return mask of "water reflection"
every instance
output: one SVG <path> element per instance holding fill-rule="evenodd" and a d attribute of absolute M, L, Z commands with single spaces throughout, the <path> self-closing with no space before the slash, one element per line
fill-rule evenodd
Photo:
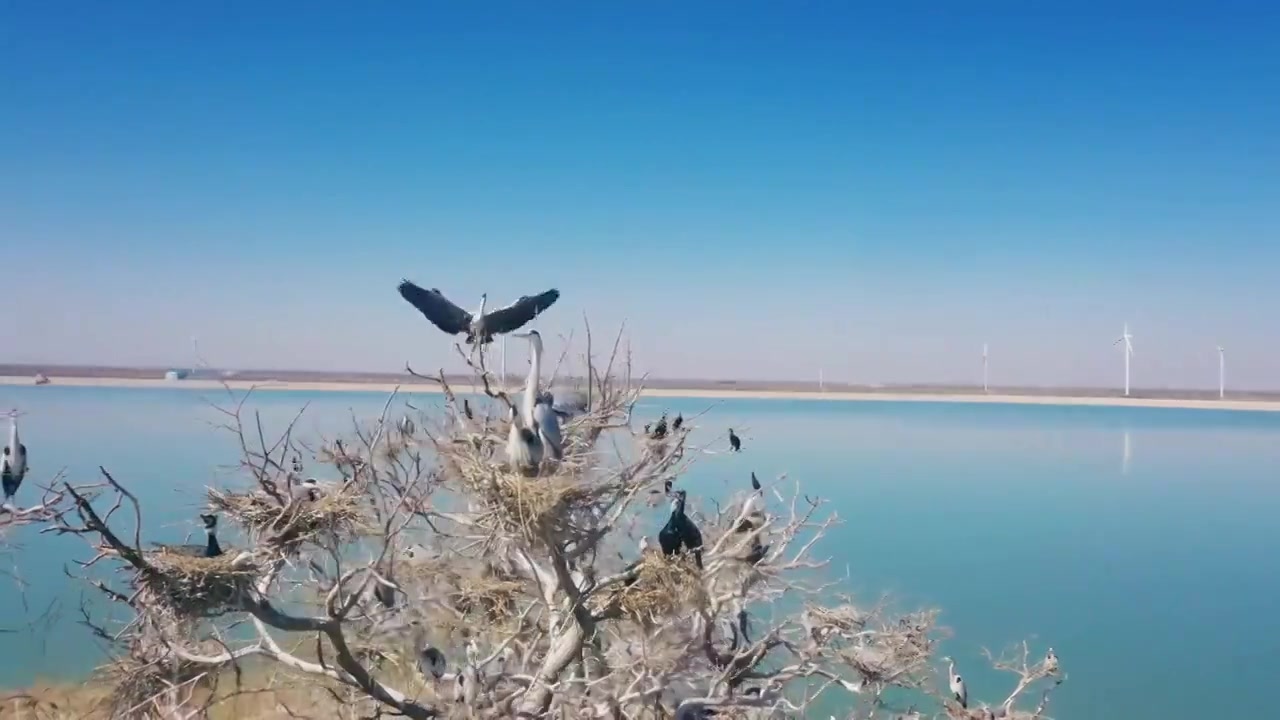
<path fill-rule="evenodd" d="M 1121 472 L 1122 475 L 1128 475 L 1132 458 L 1132 452 L 1131 433 L 1127 428 L 1123 433 L 1123 442 Z"/>

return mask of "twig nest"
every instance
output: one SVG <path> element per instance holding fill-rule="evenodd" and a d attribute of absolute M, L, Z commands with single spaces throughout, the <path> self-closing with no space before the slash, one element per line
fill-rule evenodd
<path fill-rule="evenodd" d="M 250 536 L 262 543 L 286 551 L 294 551 L 303 543 L 321 538 L 347 542 L 372 531 L 372 524 L 362 498 L 361 486 L 354 482 L 316 492 L 314 500 L 304 494 L 294 497 L 284 504 L 266 493 L 259 491 L 237 493 L 210 488 L 208 492 L 210 506 L 246 529 Z"/>
<path fill-rule="evenodd" d="M 481 620 L 490 625 L 502 623 L 518 616 L 517 600 L 524 594 L 524 584 L 518 580 L 500 573 L 485 573 L 460 577 L 457 589 L 453 595 L 453 605 L 465 616 Z"/>
<path fill-rule="evenodd" d="M 238 608 L 244 593 L 248 592 L 263 569 L 257 557 L 247 552 L 230 553 L 214 557 L 196 557 L 162 549 L 146 554 L 147 568 L 138 572 L 138 579 L 143 591 L 153 600 L 173 610 L 176 615 L 188 617 L 204 617 L 217 615 Z"/>
<path fill-rule="evenodd" d="M 109 717 L 114 718 L 154 718 L 158 720 L 170 718 L 173 709 L 167 701 L 166 695 L 180 686 L 217 670 L 209 666 L 182 661 L 172 656 L 148 662 L 126 655 L 97 669 L 95 677 L 113 689 L 109 702 Z"/>
<path fill-rule="evenodd" d="M 699 606 L 705 599 L 699 572 L 690 557 L 686 555 L 667 556 L 657 552 L 647 552 L 642 559 L 635 582 L 614 591 L 606 602 L 610 604 L 616 603 L 623 614 L 641 625 L 648 626 L 658 624 L 678 611 L 685 612 L 690 605 Z"/>
<path fill-rule="evenodd" d="M 581 533 L 580 522 L 584 514 L 595 513 L 612 502 L 622 491 L 620 484 L 594 481 L 585 472 L 585 457 L 567 455 L 563 461 L 553 464 L 543 463 L 538 477 L 528 477 L 494 461 L 485 452 L 468 444 L 441 444 L 439 448 L 442 464 L 451 468 L 446 478 L 462 485 L 465 492 L 483 501 L 490 511 L 479 515 L 478 521 L 496 531 L 515 533 L 529 540 L 546 540 L 559 543 L 571 541 Z"/>

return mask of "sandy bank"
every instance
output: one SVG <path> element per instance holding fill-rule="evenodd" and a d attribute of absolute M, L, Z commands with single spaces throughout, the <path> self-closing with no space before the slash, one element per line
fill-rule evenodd
<path fill-rule="evenodd" d="M 1052 405 L 1111 406 L 1259 411 L 1280 411 L 1280 400 L 1214 400 L 1080 396 L 952 393 L 852 392 L 816 392 L 663 388 L 645 390 L 645 396 L 714 399 L 768 399 L 846 401 L 981 403 Z M 440 391 L 433 385 L 418 383 L 397 385 L 392 383 L 268 381 L 229 380 L 225 384 L 209 380 L 189 380 L 171 381 L 159 379 L 90 377 L 54 377 L 49 386 L 186 389 L 222 390 L 225 386 L 235 390 L 324 392 L 389 392 L 399 387 L 402 392 L 435 393 Z M 31 377 L 0 376 L 0 385 L 34 385 Z"/>

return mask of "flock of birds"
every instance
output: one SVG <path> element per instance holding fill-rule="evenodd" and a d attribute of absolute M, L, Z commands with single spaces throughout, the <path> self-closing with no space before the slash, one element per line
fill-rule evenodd
<path fill-rule="evenodd" d="M 524 296 L 510 305 L 485 313 L 487 295 L 482 295 L 478 311 L 473 315 L 450 301 L 438 289 L 425 289 L 405 279 L 398 287 L 401 296 L 421 312 L 433 325 L 450 335 L 465 334 L 466 343 L 475 346 L 491 343 L 496 335 L 507 334 L 525 339 L 531 344 L 530 371 L 519 409 L 513 404 L 510 411 L 510 429 L 506 450 L 509 462 L 524 472 L 536 472 L 544 460 L 562 461 L 565 443 L 560 421 L 586 409 L 581 402 L 557 407 L 553 393 L 538 389 L 544 344 L 538 331 L 517 332 L 559 299 L 559 290 L 552 289 L 534 296 Z M 656 536 L 663 556 L 689 554 L 698 568 L 703 569 L 703 535 L 686 511 L 687 491 L 673 489 L 669 479 L 661 490 L 652 491 L 672 499 L 670 515 Z M 20 440 L 16 412 L 10 412 L 10 431 L 0 464 L 0 482 L 3 488 L 3 510 L 14 512 L 13 500 L 29 469 L 27 448 Z M 217 515 L 200 514 L 207 540 L 204 544 L 156 545 L 160 550 L 196 557 L 215 558 L 225 553 L 217 537 Z M 750 535 L 765 523 L 763 489 L 755 473 L 751 472 L 751 489 L 734 532 Z M 417 663 L 423 675 L 438 681 L 446 675 L 447 661 L 439 649 L 420 642 Z M 665 412 L 655 424 L 643 426 L 644 436 L 658 442 L 685 425 L 682 413 L 669 423 Z M 478 669 L 473 661 L 467 670 L 456 674 L 455 700 L 464 701 L 476 692 Z M 375 572 L 371 595 L 386 608 L 394 608 L 396 584 Z M 948 662 L 949 690 L 960 707 L 968 709 L 968 688 L 949 657 Z M 739 558 L 753 565 L 762 561 L 769 549 L 756 533 Z M 315 502 L 328 485 L 310 476 L 297 484 L 298 493 Z M 1051 647 L 1041 667 L 1052 674 L 1058 669 L 1058 659 Z M 640 538 L 640 558 L 628 569 L 635 573 L 649 549 L 647 536 Z M 731 427 L 727 435 L 731 452 L 741 452 L 741 440 Z M 744 640 L 747 636 L 746 612 L 739 609 L 737 629 Z M 397 427 L 402 433 L 413 434 L 412 420 L 406 417 Z M 303 469 L 300 456 L 293 459 L 292 473 L 300 478 Z M 464 417 L 473 419 L 469 406 L 464 403 Z M 474 640 L 468 644 L 468 656 L 474 655 Z"/>
<path fill-rule="evenodd" d="M 550 392 L 540 392 L 538 387 L 543 347 L 538 331 L 517 332 L 558 300 L 560 293 L 555 288 L 533 296 L 523 296 L 508 306 L 486 313 L 487 295 L 482 295 L 479 308 L 474 315 L 450 301 L 437 289 L 424 289 L 405 279 L 399 286 L 400 295 L 421 312 L 435 326 L 449 335 L 465 334 L 467 343 L 474 346 L 490 343 L 499 334 L 509 334 L 529 340 L 531 346 L 530 373 L 520 409 L 512 406 L 510 413 L 511 425 L 507 447 L 508 461 L 522 469 L 535 472 L 544 459 L 561 460 L 564 452 L 560 420 L 568 415 L 553 407 L 554 398 Z M 687 492 L 673 489 L 668 480 L 660 493 L 671 498 L 671 514 L 657 535 L 662 554 L 670 556 L 683 552 L 691 554 L 698 569 L 702 568 L 703 534 L 686 512 Z M 752 493 L 748 497 L 743 519 L 735 531 L 749 533 L 764 522 L 762 486 L 753 471 L 751 478 Z M 681 414 L 669 423 L 665 412 L 655 424 L 646 424 L 642 430 L 649 439 L 659 441 L 683 427 L 684 419 Z M 968 710 L 968 692 L 963 678 L 956 672 L 954 662 L 947 657 L 949 688 L 955 701 Z M 444 657 L 434 647 L 419 661 L 425 672 L 431 671 L 437 679 L 443 673 Z M 768 550 L 756 535 L 743 559 L 754 564 L 762 560 Z M 1050 673 L 1056 672 L 1059 663 L 1051 647 L 1041 667 Z M 730 427 L 728 437 L 731 452 L 741 452 L 741 438 Z M 739 611 L 741 634 L 746 637 L 745 611 Z M 646 535 L 640 539 L 641 556 L 649 549 Z"/>

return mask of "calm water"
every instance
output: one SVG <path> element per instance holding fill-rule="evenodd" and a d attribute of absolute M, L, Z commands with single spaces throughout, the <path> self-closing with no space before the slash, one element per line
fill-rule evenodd
<path fill-rule="evenodd" d="M 686 486 L 716 496 L 754 470 L 763 478 L 784 472 L 805 482 L 807 491 L 832 499 L 844 522 L 821 547 L 838 573 L 848 567 L 855 591 L 871 601 L 888 591 L 901 605 L 937 605 L 956 636 L 946 648 L 966 674 L 972 696 L 996 702 L 1009 691 L 1008 681 L 982 670 L 981 647 L 997 649 L 1027 637 L 1055 646 L 1071 678 L 1059 691 L 1053 715 L 1062 718 L 1198 718 L 1204 703 L 1225 701 L 1240 714 L 1272 706 L 1270 683 L 1280 666 L 1280 635 L 1272 631 L 1280 583 L 1280 496 L 1274 468 L 1280 467 L 1280 414 L 1150 409 L 861 402 L 652 400 L 643 409 L 653 415 L 665 407 L 688 414 L 715 406 L 699 423 L 716 436 L 732 425 L 744 438 L 744 453 L 699 460 Z M 0 408 L 18 406 L 29 412 L 22 424 L 37 482 L 64 468 L 73 481 L 92 481 L 101 463 L 146 501 L 150 539 L 175 541 L 189 533 L 203 485 L 226 480 L 224 465 L 236 459 L 229 438 L 210 429 L 216 392 L 52 387 L 0 387 Z M 21 686 L 37 678 L 82 678 L 100 657 L 75 621 L 81 589 L 61 573 L 72 558 L 87 558 L 80 540 L 20 531 L 8 539 L 20 545 L 0 565 L 19 574 L 27 590 L 20 594 L 12 580 L 0 581 L 0 627 L 20 632 L 0 635 L 0 686 Z M 263 392 L 251 402 L 278 429 L 303 402 L 311 403 L 302 426 L 310 434 L 349 428 L 350 412 L 373 417 L 386 398 L 378 394 Z M 38 634 L 23 630 L 37 621 L 48 627 Z"/>

